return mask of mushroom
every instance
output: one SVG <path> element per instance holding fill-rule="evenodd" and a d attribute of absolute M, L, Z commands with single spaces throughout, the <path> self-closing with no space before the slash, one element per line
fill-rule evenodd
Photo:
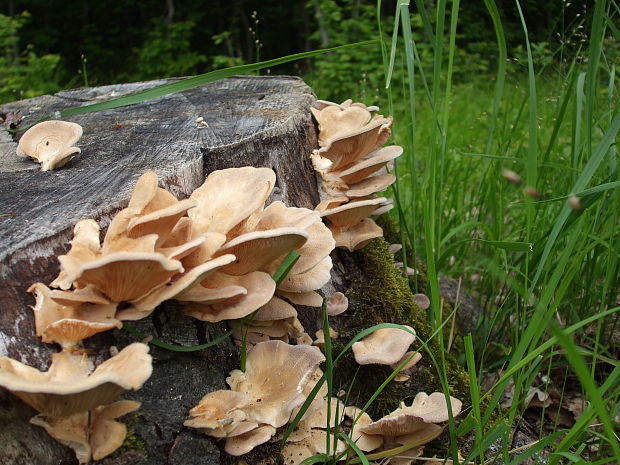
<path fill-rule="evenodd" d="M 100 296 L 94 292 L 89 295 L 85 292 L 76 291 L 75 300 L 71 300 L 71 292 L 65 291 L 53 291 L 41 283 L 35 283 L 27 291 L 34 293 L 36 302 L 32 308 L 35 314 L 35 322 L 36 334 L 46 343 L 57 342 L 66 350 L 72 350 L 80 341 L 100 332 L 122 327 L 121 321 L 115 318 L 117 305 L 108 303 L 104 298 L 95 303 L 88 303 L 88 299 L 97 301 Z M 58 304 L 59 300 L 69 305 Z"/>
<path fill-rule="evenodd" d="M 291 346 L 280 341 L 270 341 L 257 344 L 248 353 L 245 373 L 235 369 L 226 380 L 232 390 L 246 394 L 251 399 L 249 404 L 243 409 L 251 419 L 263 424 L 268 424 L 277 428 L 287 423 L 293 410 L 304 402 L 305 398 L 302 391 L 310 376 L 325 358 L 320 352 L 308 346 Z"/>
<path fill-rule="evenodd" d="M 341 292 L 337 292 L 330 296 L 327 303 L 327 312 L 329 316 L 335 316 L 340 314 L 347 310 L 348 306 L 348 298 Z"/>
<path fill-rule="evenodd" d="M 82 412 L 63 417 L 49 417 L 41 414 L 31 418 L 30 423 L 44 428 L 48 434 L 63 444 L 73 449 L 75 453 L 79 463 L 88 463 L 91 459 L 100 460 L 113 452 L 121 446 L 126 436 L 127 432 L 125 425 L 114 420 L 137 409 L 142 405 L 136 401 L 122 400 L 106 406 L 99 406 L 89 412 Z"/>
<path fill-rule="evenodd" d="M 90 410 L 100 405 L 108 404 L 126 390 L 131 389 L 138 390 L 152 373 L 151 357 L 148 353 L 148 346 L 141 343 L 133 343 L 125 348 L 117 355 L 102 363 L 92 372 L 86 358 L 66 352 L 52 354 L 52 364 L 47 372 L 43 372 L 6 357 L 0 357 L 0 384 L 33 408 L 46 416 L 59 417 Z"/>
<path fill-rule="evenodd" d="M 344 411 L 345 416 L 353 420 L 353 426 L 350 435 L 351 438 L 362 451 L 369 452 L 379 448 L 384 442 L 383 436 L 379 435 L 371 435 L 360 431 L 360 428 L 368 425 L 372 423 L 371 417 L 366 413 L 356 407 L 346 407 Z"/>
<path fill-rule="evenodd" d="M 48 171 L 61 167 L 67 163 L 81 152 L 80 148 L 74 146 L 82 135 L 82 127 L 78 124 L 70 122 L 52 120 L 39 123 L 31 127 L 24 133 L 19 141 L 16 152 L 18 156 L 27 157 L 31 157 L 41 164 L 41 171 Z"/>
<path fill-rule="evenodd" d="M 446 398 L 443 393 L 437 392 L 430 395 L 430 396 L 422 392 L 417 394 L 411 406 L 405 406 L 404 403 L 397 409 L 388 415 L 368 425 L 361 427 L 360 430 L 367 434 L 380 434 L 384 436 L 397 437 L 406 436 L 426 428 L 429 423 L 439 423 L 449 420 Z M 451 408 L 453 416 L 457 416 L 460 412 L 462 404 L 457 398 L 450 397 Z"/>
<path fill-rule="evenodd" d="M 399 382 L 404 382 L 408 380 L 413 367 L 421 360 L 422 356 L 419 352 L 408 351 L 410 352 L 405 353 L 401 359 L 395 363 L 390 365 L 391 369 L 395 370 L 403 363 L 408 360 L 407 364 L 402 367 L 398 374 L 394 377 L 394 381 Z"/>
<path fill-rule="evenodd" d="M 415 331 L 410 326 L 402 326 L 407 329 L 393 328 L 383 328 L 375 331 L 361 340 L 353 344 L 352 348 L 355 359 L 359 365 L 371 364 L 380 364 L 387 365 L 394 364 L 403 357 L 409 347 L 415 340 Z"/>
<path fill-rule="evenodd" d="M 334 227 L 330 227 L 335 240 L 337 247 L 344 247 L 351 251 L 358 250 L 362 248 L 372 240 L 383 235 L 383 229 L 379 226 L 370 218 L 365 218 L 353 226 L 340 228 Z"/>

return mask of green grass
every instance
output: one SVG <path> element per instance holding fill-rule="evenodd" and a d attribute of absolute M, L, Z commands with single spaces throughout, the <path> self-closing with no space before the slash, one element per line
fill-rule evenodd
<path fill-rule="evenodd" d="M 427 263 L 431 309 L 429 319 L 437 328 L 445 323 L 441 311 L 438 272 L 465 278 L 465 286 L 484 304 L 474 334 L 464 339 L 471 384 L 472 410 L 457 430 L 451 430 L 452 456 L 456 459 L 456 437 L 470 433 L 475 426 L 474 445 L 468 459 L 482 464 L 489 458 L 484 450 L 494 441 L 503 437 L 502 463 L 517 463 L 546 448 L 551 463 L 620 462 L 620 448 L 613 418 L 620 409 L 620 390 L 617 340 L 620 329 L 620 313 L 617 301 L 620 290 L 620 196 L 617 149 L 620 116 L 614 56 L 605 56 L 604 38 L 617 35 L 618 4 L 609 0 L 596 3 L 589 27 L 588 42 L 572 62 L 554 62 L 545 68 L 536 61 L 528 37 L 527 19 L 520 10 L 525 58 L 509 61 L 504 30 L 494 0 L 484 0 L 497 34 L 497 68 L 491 73 L 470 75 L 456 83 L 453 70 L 468 66 L 460 61 L 456 42 L 460 2 L 439 0 L 432 11 L 420 11 L 425 3 L 400 0 L 392 22 L 380 31 L 386 90 L 360 89 L 359 96 L 378 94 L 386 112 L 394 115 L 394 141 L 406 149 L 395 169 L 398 179 L 392 191 L 398 202 L 393 214 L 400 225 L 404 247 L 411 247 Z M 588 408 L 573 427 L 548 433 L 541 426 L 538 441 L 520 456 L 509 450 L 511 426 L 520 420 L 523 397 L 538 373 L 547 374 L 563 392 L 567 383 L 588 398 Z M 501 366 L 505 373 L 489 393 L 482 392 L 479 384 L 486 371 L 496 372 Z M 513 406 L 504 412 L 497 406 L 510 378 L 516 384 Z M 420 13 L 427 41 L 411 26 L 410 11 Z M 501 175 L 505 167 L 521 176 L 522 185 L 512 184 Z M 438 376 L 446 386 L 444 362 L 437 359 Z M 422 50 L 433 49 L 432 63 L 420 59 Z M 598 453 L 585 449 L 585 441 L 598 445 Z M 445 347 L 442 330 L 437 332 L 441 348 Z M 554 56 L 564 56 L 563 50 L 554 50 Z"/>

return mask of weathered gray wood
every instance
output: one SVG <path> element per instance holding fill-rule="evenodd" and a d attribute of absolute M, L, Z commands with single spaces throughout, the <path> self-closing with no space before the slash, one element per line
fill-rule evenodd
<path fill-rule="evenodd" d="M 79 144 L 83 153 L 63 169 L 41 173 L 35 163 L 18 159 L 15 154 L 16 144 L 4 130 L 0 146 L 0 214 L 15 214 L 0 218 L 0 355 L 7 355 L 41 369 L 47 368 L 50 354 L 57 350 L 53 345 L 44 344 L 35 337 L 32 312 L 28 307 L 34 300 L 25 290 L 37 280 L 48 284 L 59 271 L 56 256 L 67 251 L 73 226 L 80 218 L 96 218 L 104 227 L 117 211 L 126 205 L 135 180 L 147 169 L 155 169 L 162 185 L 179 197 L 186 196 L 203 182 L 205 175 L 217 169 L 250 165 L 270 167 L 276 171 L 278 180 L 273 199 L 283 199 L 287 204 L 312 208 L 318 201 L 315 177 L 307 155 L 316 146 L 316 130 L 308 110 L 314 99 L 312 92 L 300 79 L 290 77 L 246 77 L 228 79 L 189 91 L 132 106 L 67 118 L 82 125 L 84 134 Z M 143 389 L 127 396 L 143 403 L 133 427 L 148 451 L 148 458 L 137 462 L 155 464 L 218 463 L 220 453 L 208 439 L 196 441 L 197 433 L 181 426 L 189 410 L 207 392 L 224 387 L 224 376 L 238 365 L 237 351 L 228 341 L 200 354 L 179 354 L 153 348 L 154 373 Z M 36 463 L 40 464 L 75 463 L 71 451 L 52 440 L 38 428 L 26 423 L 34 413 L 24 406 L 16 410 L 17 399 L 8 394 L 0 396 L 0 464 Z M 96 102 L 158 85 L 166 81 L 142 83 L 74 90 L 4 105 L 1 113 L 22 112 L 25 125 L 61 109 Z M 222 330 L 222 325 L 198 324 L 169 305 L 166 312 L 158 311 L 153 316 L 134 325 L 144 332 L 171 342 L 188 345 L 203 343 Z M 102 360 L 108 356 L 105 348 L 114 345 L 123 346 L 136 339 L 120 330 L 91 338 L 86 344 Z M 141 457 L 138 450 L 115 453 L 114 463 L 133 463 Z M 207 128 L 197 128 L 194 120 L 201 115 L 207 123 Z"/>

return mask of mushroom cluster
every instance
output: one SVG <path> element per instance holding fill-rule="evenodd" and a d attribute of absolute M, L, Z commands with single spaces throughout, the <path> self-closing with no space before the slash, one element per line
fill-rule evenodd
<path fill-rule="evenodd" d="M 449 417 L 447 400 L 443 393 L 437 392 L 428 395 L 422 391 L 415 396 L 411 405 L 407 406 L 402 402 L 400 407 L 388 415 L 374 422 L 367 414 L 358 409 L 349 407 L 345 410 L 345 414 L 353 420 L 351 438 L 363 452 L 382 450 L 399 449 L 399 453 L 385 462 L 394 465 L 408 465 L 415 462 L 415 458 L 422 454 L 423 445 L 439 436 L 444 428 L 438 424 L 448 421 Z M 462 403 L 457 398 L 449 397 L 452 416 L 456 417 L 461 411 Z"/>
<path fill-rule="evenodd" d="M 43 426 L 51 436 L 74 450 L 80 463 L 87 463 L 92 459 L 101 459 L 120 447 L 126 437 L 126 427 L 114 419 L 138 409 L 141 403 L 132 401 L 112 402 L 127 389 L 138 390 L 152 373 L 152 362 L 147 345 L 135 342 L 95 368 L 86 356 L 68 351 L 52 354 L 52 362 L 47 372 L 43 372 L 6 357 L 0 357 L 0 384 L 40 413 L 30 420 L 34 425 Z"/>
<path fill-rule="evenodd" d="M 191 418 L 183 424 L 198 429 L 203 433 L 213 437 L 226 439 L 225 450 L 230 454 L 236 456 L 245 454 L 258 445 L 266 442 L 276 433 L 276 429 L 287 424 L 306 399 L 309 392 L 306 387 L 319 364 L 326 359 L 317 348 L 306 345 L 291 346 L 281 341 L 268 341 L 257 343 L 248 353 L 246 363 L 246 371 L 233 370 L 226 380 L 231 389 L 212 392 L 203 397 L 197 406 L 189 411 Z"/>
<path fill-rule="evenodd" d="M 113 420 L 139 407 L 139 403 L 109 403 L 125 389 L 138 389 L 150 375 L 152 367 L 147 345 L 134 344 L 94 370 L 84 355 L 82 340 L 104 331 L 122 327 L 122 321 L 146 318 L 162 301 L 175 298 L 186 303 L 185 312 L 189 315 L 210 322 L 242 318 L 258 310 L 250 329 L 252 343 L 272 338 L 288 339 L 288 335 L 310 344 L 291 302 L 319 307 L 323 299 L 314 291 L 329 281 L 332 264 L 329 255 L 335 244 L 330 231 L 322 222 L 319 213 L 308 209 L 287 207 L 281 202 L 265 203 L 275 184 L 275 174 L 271 169 L 247 167 L 212 172 L 189 199 L 179 200 L 158 185 L 157 175 L 150 170 L 139 177 L 127 206 L 114 216 L 102 240 L 98 223 L 91 218 L 76 222 L 69 252 L 59 257 L 60 272 L 50 285 L 35 283 L 28 289 L 35 297 L 34 313 L 36 334 L 46 343 L 58 343 L 63 350 L 55 356 L 49 371 L 45 374 L 10 359 L 0 359 L 0 383 L 41 413 L 32 422 L 45 428 L 50 435 L 73 448 L 81 463 L 103 457 L 120 446 L 125 435 L 125 426 Z M 300 257 L 276 290 L 272 276 L 288 253 L 297 249 Z M 282 420 L 261 421 L 263 417 L 252 414 L 258 426 L 232 442 L 266 433 L 279 426 Z M 285 362 L 292 365 L 301 356 L 309 357 L 313 372 L 323 356 L 315 349 L 305 345 L 301 352 Z M 252 400 L 255 377 L 249 380 L 250 388 L 233 389 Z M 89 401 L 66 398 L 84 390 L 90 397 Z M 64 408 L 45 401 L 49 396 L 59 399 Z M 292 408 L 298 407 L 298 396 L 291 398 Z M 302 386 L 306 375 L 303 371 L 298 382 Z M 233 373 L 240 386 L 247 385 Z M 248 428 L 249 420 L 243 422 L 242 428 Z M 256 355 L 267 349 L 253 351 Z"/>
<path fill-rule="evenodd" d="M 37 334 L 46 342 L 56 342 L 67 348 L 75 347 L 81 340 L 98 332 L 120 327 L 122 321 L 146 318 L 163 300 L 174 299 L 185 302 L 185 313 L 203 321 L 215 322 L 242 318 L 263 307 L 253 322 L 262 328 L 260 341 L 267 337 L 300 336 L 304 333 L 294 308 L 287 301 L 320 307 L 321 297 L 314 291 L 329 281 L 332 264 L 329 255 L 336 243 L 316 211 L 285 206 L 282 202 L 274 202 L 265 208 L 265 203 L 275 184 L 275 174 L 271 169 L 244 167 L 212 172 L 190 198 L 180 201 L 167 191 L 158 187 L 156 174 L 149 170 L 137 182 L 128 205 L 113 218 L 101 242 L 99 225 L 92 219 L 81 220 L 76 224 L 70 250 L 59 258 L 61 271 L 49 288 L 42 283 L 35 283 L 30 289 L 36 296 L 35 314 Z M 296 249 L 301 257 L 276 291 L 272 275 L 287 254 Z"/>
<path fill-rule="evenodd" d="M 81 149 L 74 146 L 82 136 L 83 131 L 81 126 L 75 123 L 55 120 L 41 122 L 34 125 L 27 130 L 19 140 L 16 152 L 19 157 L 30 157 L 41 164 L 41 171 L 48 171 L 61 167 L 81 153 Z"/>
<path fill-rule="evenodd" d="M 384 197 L 375 197 L 376 193 L 384 190 L 395 181 L 395 176 L 388 172 L 388 167 L 404 150 L 399 146 L 383 146 L 391 135 L 392 118 L 379 115 L 372 116 L 371 112 L 379 109 L 348 100 L 340 104 L 318 100 L 316 108 L 311 109 L 313 114 L 319 125 L 319 149 L 314 150 L 311 156 L 314 167 L 321 177 L 323 190 L 325 197 L 316 208 L 323 219 L 327 220 L 338 247 L 345 247 L 352 251 L 363 248 L 371 239 L 382 236 L 382 229 L 368 216 L 377 216 L 391 209 L 393 201 Z"/>
<path fill-rule="evenodd" d="M 232 260 L 190 288 L 177 295 L 176 299 L 187 303 L 186 313 L 200 320 L 214 322 L 243 318 L 263 306 L 267 306 L 255 320 L 262 322 L 262 326 L 297 316 L 294 308 L 285 301 L 319 307 L 322 299 L 315 291 L 329 281 L 332 262 L 329 255 L 335 245 L 331 232 L 322 222 L 318 213 L 304 208 L 288 207 L 278 200 L 265 208 L 265 203 L 275 185 L 275 173 L 269 168 L 244 167 L 216 171 L 210 174 L 204 184 L 189 197 L 197 204 L 188 213 L 192 238 L 205 237 L 207 241 L 183 260 L 184 265 L 192 267 L 210 257 L 233 256 Z M 272 276 L 288 253 L 297 249 L 300 258 L 276 290 Z"/>

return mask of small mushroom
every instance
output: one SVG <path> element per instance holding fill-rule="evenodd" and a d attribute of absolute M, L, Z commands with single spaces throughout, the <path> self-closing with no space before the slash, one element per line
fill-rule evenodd
<path fill-rule="evenodd" d="M 348 298 L 341 292 L 336 292 L 328 299 L 327 306 L 327 311 L 329 316 L 335 316 L 340 314 L 347 310 L 348 306 Z"/>
<path fill-rule="evenodd" d="M 81 152 L 80 148 L 74 146 L 82 135 L 82 127 L 78 124 L 70 122 L 53 120 L 51 121 L 46 121 L 36 124 L 30 128 L 24 133 L 19 141 L 17 149 L 17 155 L 24 157 L 31 157 L 41 164 L 41 171 L 48 171 L 61 167 L 67 163 Z"/>
<path fill-rule="evenodd" d="M 389 365 L 395 363 L 403 357 L 409 347 L 415 340 L 415 331 L 410 326 L 403 326 L 409 330 L 397 328 L 383 328 L 375 331 L 361 340 L 353 344 L 352 349 L 354 353 L 355 360 L 361 365 L 370 364 L 378 364 Z"/>

